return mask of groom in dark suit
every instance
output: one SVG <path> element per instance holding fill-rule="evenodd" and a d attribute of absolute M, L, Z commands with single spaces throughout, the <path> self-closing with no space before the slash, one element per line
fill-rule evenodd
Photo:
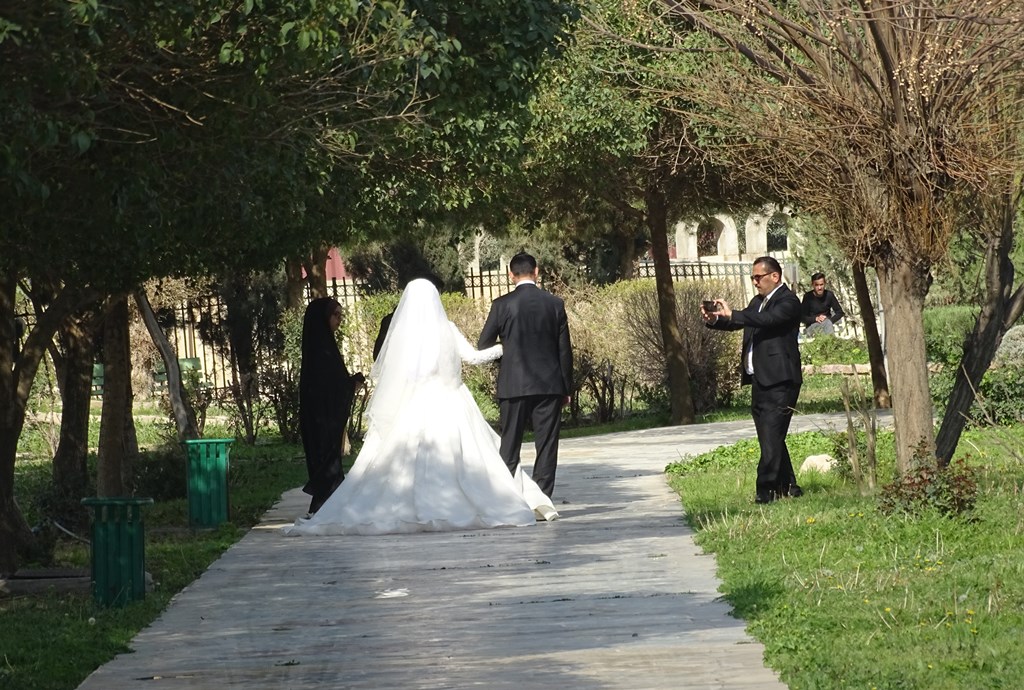
<path fill-rule="evenodd" d="M 520 462 L 520 449 L 527 422 L 531 422 L 535 436 L 536 459 L 532 478 L 549 498 L 554 489 L 562 406 L 569 403 L 572 377 L 572 351 L 563 300 L 537 287 L 538 268 L 535 257 L 521 252 L 509 262 L 509 274 L 515 288 L 512 292 L 494 300 L 478 342 L 479 349 L 491 347 L 500 339 L 503 350 L 497 382 L 497 396 L 499 400 L 501 435 L 500 453 L 513 475 Z"/>
<path fill-rule="evenodd" d="M 743 329 L 741 364 L 741 380 L 744 385 L 752 384 L 752 414 L 760 447 L 760 461 L 758 466 L 755 503 L 769 503 L 781 497 L 797 497 L 803 494 L 797 483 L 786 441 L 786 436 L 802 383 L 801 367 L 797 336 L 801 321 L 801 302 L 782 281 L 782 270 L 777 260 L 768 255 L 754 260 L 751 278 L 758 293 L 743 311 L 733 311 L 724 300 L 715 300 L 714 312 L 701 307 L 702 317 L 709 328 L 729 331 Z"/>

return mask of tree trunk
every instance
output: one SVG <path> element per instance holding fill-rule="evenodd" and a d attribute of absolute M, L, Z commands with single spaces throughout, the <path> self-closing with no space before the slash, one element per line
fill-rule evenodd
<path fill-rule="evenodd" d="M 874 403 L 876 408 L 887 409 L 891 407 L 891 403 L 885 364 L 885 357 L 882 347 L 877 323 L 863 264 L 856 261 L 853 266 L 853 277 L 856 297 L 863 322 L 866 342 L 868 350 L 871 375 L 874 393 Z"/>
<path fill-rule="evenodd" d="M 888 266 L 876 268 L 880 283 L 880 299 L 887 315 L 886 326 L 890 381 L 893 409 L 898 474 L 902 477 L 922 459 L 931 458 L 934 453 L 934 423 L 929 384 L 922 313 L 928 286 L 926 265 L 897 262 Z"/>
<path fill-rule="evenodd" d="M 304 263 L 310 287 L 311 297 L 314 299 L 328 296 L 327 288 L 326 269 L 326 263 L 329 252 L 329 247 L 324 247 L 314 251 L 311 255 Z"/>
<path fill-rule="evenodd" d="M 306 280 L 303 275 L 303 267 L 301 261 L 294 259 L 288 259 L 285 263 L 285 268 L 287 284 L 286 291 L 286 309 L 303 309 L 306 305 L 305 290 L 306 284 Z"/>
<path fill-rule="evenodd" d="M 13 575 L 17 570 L 19 562 L 34 552 L 39 546 L 32 532 L 15 500 L 12 491 L 3 490 L 0 494 L 0 577 Z M 0 482 L 9 487 L 13 487 L 13 465 L 8 472 L 6 467 L 0 474 Z M 8 438 L 5 430 L 0 433 L 0 442 L 3 452 L 7 452 Z M 12 440 L 16 448 L 17 438 Z"/>
<path fill-rule="evenodd" d="M 0 576 L 12 575 L 17 569 L 19 557 L 34 541 L 32 533 L 14 499 L 14 471 L 18 440 L 24 421 L 24 406 L 19 411 L 17 401 L 17 378 L 14 353 L 16 345 L 15 324 L 15 292 L 16 280 L 13 275 L 0 276 Z M 19 359 L 19 366 L 23 363 L 28 354 L 24 352 Z"/>
<path fill-rule="evenodd" d="M 973 330 L 964 345 L 964 349 L 936 440 L 936 456 L 940 468 L 948 465 L 957 447 L 982 378 L 990 365 L 1006 330 L 1018 320 L 1024 307 L 1024 288 L 1019 288 L 1010 296 L 1015 278 L 1015 269 L 1010 255 L 1013 247 L 1013 228 L 1017 205 L 1015 195 L 1008 195 L 1000 211 L 998 231 L 988 237 L 985 268 L 986 291 L 984 300 Z"/>
<path fill-rule="evenodd" d="M 620 245 L 618 276 L 618 280 L 628 280 L 634 277 L 637 254 L 637 242 L 635 234 L 632 230 L 633 226 L 627 223 L 626 228 L 620 228 L 618 233 L 615 235 Z"/>
<path fill-rule="evenodd" d="M 51 302 L 47 310 L 39 314 L 15 362 L 14 355 L 15 342 L 14 333 L 16 274 L 0 274 L 0 574 L 11 574 L 16 570 L 19 557 L 34 548 L 35 540 L 14 498 L 14 470 L 18 440 L 24 425 L 27 400 L 38 368 L 47 346 L 61 321 L 78 307 L 96 299 L 95 293 L 89 289 L 77 290 L 65 289 Z"/>
<path fill-rule="evenodd" d="M 176 426 L 179 441 L 198 439 L 200 436 L 197 417 L 183 386 L 181 372 L 176 353 L 163 331 L 160 327 L 145 290 L 141 288 L 134 293 L 135 300 L 150 335 L 161 356 L 167 376 L 167 384 L 169 399 Z"/>
<path fill-rule="evenodd" d="M 124 395 L 126 400 L 123 433 L 123 453 L 121 470 L 123 483 L 131 495 L 134 495 L 135 477 L 135 469 L 139 456 L 139 450 L 137 432 L 134 420 L 134 393 L 132 385 L 131 368 L 131 347 L 129 338 L 126 349 L 127 361 L 127 374 L 125 378 L 125 390 Z M 126 327 L 126 336 L 130 333 Z"/>
<path fill-rule="evenodd" d="M 59 442 L 53 459 L 52 477 L 57 496 L 62 499 L 54 517 L 67 527 L 79 527 L 86 515 L 79 502 L 87 494 L 89 477 L 87 464 L 92 386 L 93 364 L 96 352 L 95 331 L 97 325 L 97 314 L 92 307 L 66 320 L 58 337 L 62 344 L 63 360 L 62 404 Z"/>
<path fill-rule="evenodd" d="M 97 481 L 97 495 L 101 497 L 115 497 L 127 495 L 123 472 L 123 465 L 126 449 L 124 420 L 130 409 L 127 397 L 128 385 L 126 380 L 130 374 L 130 364 L 127 295 L 121 294 L 108 297 L 105 303 L 103 323 L 103 345 L 104 391 L 99 439 Z"/>
<path fill-rule="evenodd" d="M 689 372 L 678 321 L 674 285 L 669 262 L 667 216 L 666 205 L 663 191 L 653 183 L 646 190 L 647 223 L 650 230 L 659 308 L 659 320 L 668 370 L 670 402 L 670 423 L 676 425 L 693 423 L 695 416 Z"/>
<path fill-rule="evenodd" d="M 255 340 L 254 327 L 257 317 L 249 300 L 249 282 L 246 276 L 236 276 L 230 280 L 223 293 L 227 312 L 225 323 L 233 370 L 231 392 L 244 427 L 245 442 L 250 445 L 255 443 L 257 427 L 256 419 L 258 391 L 258 354 Z"/>
<path fill-rule="evenodd" d="M 230 390 L 241 421 L 244 440 L 249 445 L 255 444 L 256 435 L 253 405 L 253 396 L 249 393 L 252 388 L 252 375 L 245 370 L 245 366 L 241 362 L 233 347 L 230 356 L 232 367 L 232 378 Z"/>

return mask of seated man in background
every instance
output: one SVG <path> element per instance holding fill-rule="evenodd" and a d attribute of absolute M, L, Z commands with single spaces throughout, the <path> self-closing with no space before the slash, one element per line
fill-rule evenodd
<path fill-rule="evenodd" d="M 834 335 L 835 327 L 845 314 L 833 292 L 825 288 L 826 282 L 824 273 L 818 272 L 811 276 L 812 290 L 805 293 L 802 302 L 802 321 L 805 326 L 805 336 L 812 337 L 818 335 Z"/>

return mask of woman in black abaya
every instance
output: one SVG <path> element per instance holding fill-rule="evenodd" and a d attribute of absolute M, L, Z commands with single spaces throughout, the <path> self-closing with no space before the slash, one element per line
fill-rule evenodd
<path fill-rule="evenodd" d="M 343 440 L 356 387 L 363 382 L 363 374 L 350 375 L 334 336 L 343 318 L 340 304 L 332 298 L 318 298 L 310 303 L 305 311 L 302 338 L 302 355 L 299 383 L 299 421 L 309 480 L 302 490 L 312 497 L 309 509 L 311 514 L 317 511 L 343 480 L 342 457 Z"/>

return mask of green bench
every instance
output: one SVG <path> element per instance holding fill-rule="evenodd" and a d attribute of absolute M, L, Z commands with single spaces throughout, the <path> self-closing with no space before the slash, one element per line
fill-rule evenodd
<path fill-rule="evenodd" d="M 196 372 L 200 388 L 204 389 L 211 387 L 204 374 L 200 358 L 191 357 L 193 358 L 180 358 L 178 361 L 183 379 L 187 379 L 191 372 Z M 162 359 L 153 370 L 153 382 L 154 390 L 165 390 L 167 386 L 167 375 Z"/>
<path fill-rule="evenodd" d="M 187 378 L 190 372 L 196 372 L 200 389 L 206 389 L 212 387 L 203 372 L 202 363 L 199 358 L 191 358 L 179 358 L 179 364 L 183 378 Z M 94 363 L 92 377 L 92 397 L 102 397 L 104 382 L 104 365 L 100 363 Z M 165 390 L 167 385 L 167 375 L 161 359 L 152 372 L 153 390 Z"/>
<path fill-rule="evenodd" d="M 104 365 L 100 363 L 94 363 L 92 377 L 92 397 L 101 397 L 103 393 L 104 377 Z"/>

